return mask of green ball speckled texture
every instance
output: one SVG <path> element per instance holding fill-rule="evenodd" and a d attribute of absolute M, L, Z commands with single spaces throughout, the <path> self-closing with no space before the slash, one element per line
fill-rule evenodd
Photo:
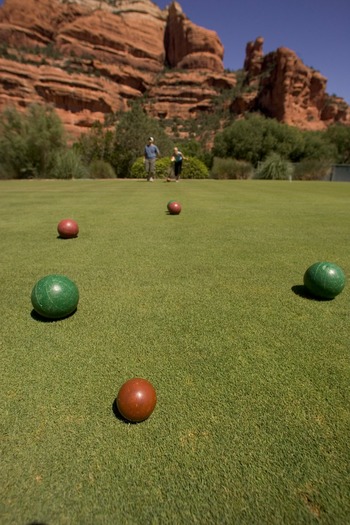
<path fill-rule="evenodd" d="M 326 299 L 332 299 L 341 293 L 345 286 L 346 279 L 343 270 L 335 264 L 328 262 L 319 262 L 315 263 L 307 269 L 304 275 L 304 285 L 311 294 L 319 298 Z"/>
<path fill-rule="evenodd" d="M 66 277 L 61 275 L 49 275 L 39 280 L 35 285 L 32 291 L 31 300 L 34 310 L 41 316 L 51 319 L 61 319 L 71 314 L 77 307 L 79 299 L 79 292 L 75 283 Z"/>

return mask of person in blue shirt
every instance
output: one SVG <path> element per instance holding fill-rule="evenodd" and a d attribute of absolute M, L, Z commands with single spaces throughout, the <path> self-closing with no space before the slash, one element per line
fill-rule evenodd
<path fill-rule="evenodd" d="M 145 168 L 147 176 L 147 181 L 153 182 L 155 177 L 155 168 L 156 160 L 160 155 L 159 149 L 154 143 L 153 137 L 149 137 L 147 145 L 145 147 L 144 152 Z"/>

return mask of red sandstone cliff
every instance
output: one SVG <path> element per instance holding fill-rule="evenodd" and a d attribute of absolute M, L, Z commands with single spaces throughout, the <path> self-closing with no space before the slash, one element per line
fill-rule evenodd
<path fill-rule="evenodd" d="M 263 51 L 264 38 L 260 37 L 254 41 L 247 44 L 244 68 L 246 76 L 243 88 L 243 94 L 233 101 L 231 107 L 232 112 L 240 114 L 245 111 L 259 111 L 266 115 L 279 121 L 305 129 L 321 130 L 336 122 L 340 122 L 350 125 L 350 108 L 342 98 L 333 96 L 329 96 L 326 92 L 327 79 L 319 72 L 305 65 L 292 50 L 282 47 L 264 56 Z"/>
<path fill-rule="evenodd" d="M 224 71 L 222 59 L 225 51 L 217 34 L 193 24 L 186 16 L 176 1 L 163 11 L 150 0 L 25 0 L 6 0 L 0 12 L 0 110 L 10 104 L 22 109 L 34 102 L 53 103 L 68 130 L 76 135 L 90 127 L 97 120 L 102 121 L 108 114 L 127 109 L 129 100 L 143 97 L 146 110 L 155 117 L 190 119 L 202 112 L 213 111 L 215 97 L 224 90 L 229 95 L 236 83 L 236 75 Z M 349 107 L 343 100 L 326 95 L 326 78 L 308 67 L 291 51 L 283 48 L 264 56 L 262 50 L 263 38 L 248 44 L 244 68 L 246 77 L 242 95 L 236 96 L 231 105 L 231 111 L 240 114 L 250 110 L 258 110 L 281 121 L 305 128 L 322 129 L 335 121 L 350 123 Z"/>

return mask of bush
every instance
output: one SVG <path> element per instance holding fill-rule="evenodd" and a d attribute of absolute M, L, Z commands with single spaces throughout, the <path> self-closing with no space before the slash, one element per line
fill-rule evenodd
<path fill-rule="evenodd" d="M 329 127 L 326 131 L 324 136 L 327 142 L 333 145 L 336 150 L 334 157 L 335 162 L 341 164 L 350 164 L 350 126 L 340 124 L 336 124 Z"/>
<path fill-rule="evenodd" d="M 11 179 L 13 179 L 18 178 L 17 173 L 17 171 L 9 164 L 7 164 L 0 162 L 0 180 Z M 1 152 L 1 147 L 0 150 Z"/>
<path fill-rule="evenodd" d="M 305 159 L 323 160 L 325 162 L 333 163 L 337 157 L 337 149 L 336 145 L 328 140 L 325 131 L 303 131 L 304 146 L 303 155 L 297 160 L 301 161 Z"/>
<path fill-rule="evenodd" d="M 51 177 L 55 162 L 56 153 L 65 149 L 66 147 L 63 125 L 51 106 L 31 105 L 24 115 L 13 108 L 6 108 L 0 116 L 0 156 L 2 167 L 1 171 L 3 175 L 13 178 L 44 178 Z"/>
<path fill-rule="evenodd" d="M 133 164 L 131 168 L 127 178 L 132 178 L 139 179 L 146 178 L 146 175 L 144 161 L 144 157 L 139 157 Z"/>
<path fill-rule="evenodd" d="M 213 153 L 214 157 L 227 158 L 229 157 L 250 162 L 255 166 L 273 152 L 280 154 L 283 158 L 287 158 L 292 161 L 298 161 L 303 154 L 304 146 L 303 135 L 301 131 L 291 126 L 278 122 L 274 119 L 269 119 L 256 114 L 250 114 L 243 120 L 236 120 L 229 126 L 222 131 L 217 133 L 214 140 Z"/>
<path fill-rule="evenodd" d="M 215 157 L 213 162 L 213 166 L 211 172 L 212 178 L 217 179 L 247 179 L 252 177 L 254 172 L 253 167 L 251 163 L 230 158 L 221 158 Z"/>
<path fill-rule="evenodd" d="M 196 158 L 191 157 L 187 157 L 183 162 L 183 166 L 181 178 L 186 179 L 203 179 L 209 177 L 208 169 L 205 164 Z M 171 157 L 162 157 L 156 161 L 156 178 L 167 178 L 172 176 L 172 170 Z M 146 178 L 146 174 L 145 170 L 143 157 L 139 157 L 134 163 L 131 168 L 129 178 Z"/>
<path fill-rule="evenodd" d="M 286 180 L 291 178 L 293 173 L 293 165 L 289 161 L 284 159 L 279 155 L 275 153 L 271 153 L 266 159 L 258 168 L 254 178 L 260 179 L 277 180 Z"/>
<path fill-rule="evenodd" d="M 315 159 L 306 159 L 298 163 L 294 167 L 293 178 L 297 180 L 329 180 L 331 171 L 331 164 L 325 162 L 321 160 Z"/>
<path fill-rule="evenodd" d="M 97 179 L 109 179 L 117 177 L 113 168 L 108 162 L 101 160 L 93 160 L 89 166 L 89 174 L 90 178 Z"/>
<path fill-rule="evenodd" d="M 49 178 L 66 179 L 79 179 L 88 177 L 88 171 L 86 167 L 82 162 L 80 156 L 72 149 L 68 150 L 68 149 L 56 153 L 54 159 L 54 163 L 53 168 L 49 175 Z"/>
<path fill-rule="evenodd" d="M 87 166 L 93 161 L 98 160 L 102 160 L 112 165 L 115 160 L 115 141 L 114 132 L 106 128 L 99 122 L 95 122 L 89 132 L 82 134 L 77 142 L 72 147 L 80 154 L 83 161 Z"/>
<path fill-rule="evenodd" d="M 171 170 L 171 164 L 170 157 L 163 157 L 156 160 L 156 178 L 166 178 L 170 176 Z M 147 175 L 145 169 L 144 161 L 144 157 L 139 157 L 132 166 L 128 176 L 130 178 L 146 178 Z"/>
<path fill-rule="evenodd" d="M 190 179 L 204 179 L 209 177 L 209 171 L 206 165 L 199 159 L 195 157 L 186 157 L 186 160 L 183 161 L 183 166 L 182 171 L 181 178 Z"/>

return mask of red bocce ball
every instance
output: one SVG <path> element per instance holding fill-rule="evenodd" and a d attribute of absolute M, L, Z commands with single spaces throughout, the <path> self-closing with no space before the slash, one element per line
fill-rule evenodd
<path fill-rule="evenodd" d="M 77 237 L 79 232 L 79 228 L 77 222 L 71 219 L 64 219 L 59 222 L 59 223 L 57 227 L 57 230 L 60 237 L 66 239 Z"/>
<path fill-rule="evenodd" d="M 168 203 L 167 207 L 170 214 L 175 215 L 180 214 L 182 208 L 180 203 L 176 201 L 172 201 Z"/>
<path fill-rule="evenodd" d="M 140 378 L 133 378 L 123 384 L 118 393 L 116 400 L 117 407 L 119 412 L 123 418 L 131 422 L 141 422 L 148 418 L 152 413 L 156 405 L 157 399 L 156 392 L 152 384 L 147 380 Z"/>

